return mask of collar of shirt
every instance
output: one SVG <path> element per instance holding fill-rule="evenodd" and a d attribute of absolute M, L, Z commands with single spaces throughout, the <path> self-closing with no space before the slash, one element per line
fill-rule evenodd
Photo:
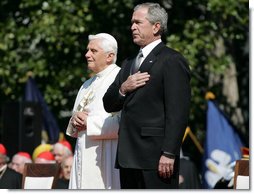
<path fill-rule="evenodd" d="M 141 60 L 141 64 L 142 63 L 152 50 L 161 42 L 163 41 L 161 39 L 157 39 L 159 40 L 154 41 L 146 46 L 142 49 L 143 56 Z"/>
<path fill-rule="evenodd" d="M 116 64 L 112 64 L 110 65 L 100 72 L 96 74 L 96 77 L 100 78 L 104 76 L 105 75 L 106 75 L 113 70 L 116 66 Z"/>

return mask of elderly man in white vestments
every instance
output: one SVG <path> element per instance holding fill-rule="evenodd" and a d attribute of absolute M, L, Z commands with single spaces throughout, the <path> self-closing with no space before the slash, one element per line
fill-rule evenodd
<path fill-rule="evenodd" d="M 120 114 L 119 112 L 112 113 L 108 113 L 104 110 L 102 98 L 110 85 L 114 80 L 120 69 L 115 63 L 117 56 L 117 42 L 113 36 L 105 33 L 101 33 L 94 35 L 88 35 L 89 42 L 87 48 L 87 52 L 85 56 L 87 60 L 88 67 L 95 75 L 83 83 L 76 98 L 73 110 L 73 114 L 69 122 L 67 129 L 66 134 L 71 136 L 77 138 L 69 186 L 69 189 L 120 189 L 119 172 L 114 167 L 117 143 Z"/>

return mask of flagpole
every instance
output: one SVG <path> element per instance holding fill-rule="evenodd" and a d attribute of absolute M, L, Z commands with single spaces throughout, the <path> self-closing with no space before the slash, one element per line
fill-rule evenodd
<path fill-rule="evenodd" d="M 184 135 L 182 143 L 183 142 L 184 142 L 185 139 L 188 134 L 192 140 L 197 148 L 198 148 L 199 151 L 202 155 L 204 152 L 204 150 L 200 144 L 196 137 L 192 132 L 190 128 L 191 127 L 187 127 Z"/>

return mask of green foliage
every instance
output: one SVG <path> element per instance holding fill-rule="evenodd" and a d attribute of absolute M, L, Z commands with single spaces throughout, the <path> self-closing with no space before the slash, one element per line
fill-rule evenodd
<path fill-rule="evenodd" d="M 31 71 L 44 95 L 47 102 L 51 105 L 59 108 L 66 106 L 69 98 L 73 98 L 72 94 L 65 93 L 69 91 L 77 90 L 81 83 L 81 79 L 87 76 L 82 55 L 85 49 L 84 44 L 81 39 L 84 35 L 85 30 L 88 30 L 86 23 L 90 23 L 91 19 L 88 8 L 88 3 L 80 2 L 75 4 L 68 0 L 60 1 L 56 0 L 47 2 L 38 0 L 34 1 L 27 0 L 19 2 L 17 10 L 11 10 L 7 17 L 3 18 L 5 22 L 0 23 L 1 29 L 0 52 L 1 57 L 0 61 L 1 67 L 0 73 L 2 81 L 1 84 L 1 90 L 4 96 L 8 96 L 12 99 L 18 99 L 24 92 L 24 84 L 28 78 L 27 73 Z"/>
<path fill-rule="evenodd" d="M 78 0 L 74 1 L 68 0 L 1 0 L 0 5 L 0 99 L 2 103 L 10 99 L 17 100 L 24 95 L 24 86 L 28 77 L 28 72 L 32 72 L 39 88 L 42 92 L 46 101 L 57 117 L 60 124 L 65 128 L 66 123 L 60 115 L 60 111 L 71 111 L 76 94 L 83 81 L 89 77 L 84 56 L 86 51 L 87 39 L 88 34 L 107 32 L 116 37 L 119 45 L 118 64 L 120 65 L 122 60 L 136 51 L 137 47 L 132 43 L 130 29 L 130 21 L 133 7 L 139 1 L 129 0 L 118 1 L 114 0 Z M 222 88 L 217 86 L 211 87 L 208 82 L 208 78 L 211 73 L 223 76 L 225 70 L 232 61 L 236 64 L 239 75 L 239 88 L 243 88 L 240 92 L 240 106 L 242 110 L 246 109 L 245 116 L 246 123 L 248 123 L 248 75 L 248 53 L 244 53 L 244 46 L 247 41 L 249 19 L 248 0 L 242 0 L 237 1 L 233 0 L 224 1 L 217 0 L 174 0 L 171 8 L 166 9 L 169 13 L 169 33 L 165 39 L 170 47 L 180 51 L 188 60 L 193 74 L 191 82 L 192 86 L 192 106 L 190 118 L 190 126 L 201 140 L 204 134 L 205 112 L 205 92 L 212 88 L 216 96 L 220 98 Z"/>
<path fill-rule="evenodd" d="M 212 90 L 215 94 L 219 102 L 226 101 L 223 100 L 221 82 L 217 85 L 209 86 L 209 75 L 214 74 L 222 77 L 230 63 L 235 63 L 239 72 L 245 67 L 248 69 L 248 53 L 244 53 L 243 47 L 247 44 L 248 22 L 248 0 L 235 1 L 233 0 L 228 1 L 214 0 L 193 0 L 191 1 L 174 1 L 171 17 L 170 25 L 172 29 L 170 34 L 167 38 L 168 45 L 180 51 L 189 61 L 193 76 L 191 81 L 192 87 L 192 106 L 190 120 L 190 126 L 197 134 L 201 140 L 204 138 L 206 102 L 204 98 L 207 91 Z M 239 88 L 245 88 L 243 93 L 240 97 L 240 107 L 246 107 L 248 104 L 241 103 L 241 99 L 245 99 L 245 102 L 248 102 L 248 90 L 244 84 L 239 81 Z M 248 117 L 247 115 L 245 125 L 246 134 L 248 134 Z M 238 80 L 247 79 L 248 81 L 248 76 L 242 77 L 239 74 Z M 240 48 L 236 46 L 240 44 Z M 182 13 L 189 13 L 187 15 Z M 180 6 L 184 4 L 186 6 Z"/>

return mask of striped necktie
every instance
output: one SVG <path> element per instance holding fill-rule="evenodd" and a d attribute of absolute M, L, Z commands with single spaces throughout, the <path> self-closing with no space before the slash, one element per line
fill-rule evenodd
<path fill-rule="evenodd" d="M 138 54 L 135 59 L 134 63 L 132 67 L 132 74 L 136 73 L 139 69 L 141 60 L 143 56 L 143 55 L 141 48 Z"/>

